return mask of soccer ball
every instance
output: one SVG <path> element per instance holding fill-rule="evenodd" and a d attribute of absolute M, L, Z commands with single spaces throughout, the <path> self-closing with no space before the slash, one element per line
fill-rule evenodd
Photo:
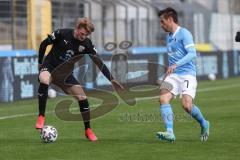
<path fill-rule="evenodd" d="M 52 88 L 48 90 L 48 94 L 49 98 L 55 98 L 57 96 L 57 92 L 53 89 Z"/>
<path fill-rule="evenodd" d="M 48 143 L 56 141 L 58 136 L 58 133 L 55 127 L 46 125 L 46 126 L 43 127 L 40 133 L 40 138 L 41 138 L 43 142 Z"/>
<path fill-rule="evenodd" d="M 210 73 L 208 76 L 208 79 L 212 81 L 215 81 L 216 79 L 216 75 L 214 73 Z"/>

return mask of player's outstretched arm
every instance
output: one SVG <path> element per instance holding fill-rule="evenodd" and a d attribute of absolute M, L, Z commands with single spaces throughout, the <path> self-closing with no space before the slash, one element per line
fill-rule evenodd
<path fill-rule="evenodd" d="M 112 80 L 111 81 L 112 85 L 116 91 L 123 91 L 124 89 L 124 88 L 119 82 L 114 79 Z"/>
<path fill-rule="evenodd" d="M 116 91 L 120 91 L 124 89 L 122 85 L 116 80 L 115 80 L 107 67 L 100 58 L 96 55 L 89 55 L 90 57 L 93 61 L 98 67 L 103 74 L 112 84 L 112 85 Z"/>

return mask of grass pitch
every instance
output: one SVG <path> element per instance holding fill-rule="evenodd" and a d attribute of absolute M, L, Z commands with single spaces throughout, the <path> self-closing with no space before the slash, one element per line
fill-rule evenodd
<path fill-rule="evenodd" d="M 42 143 L 40 139 L 39 134 L 34 128 L 36 120 L 37 106 L 37 99 L 20 101 L 12 103 L 0 103 L 0 160 L 40 159 L 49 160 L 74 160 L 78 159 L 89 160 L 109 160 L 118 159 L 133 160 L 131 159 L 141 160 L 152 159 L 150 160 L 169 159 L 202 160 L 215 159 L 220 160 L 235 159 L 240 156 L 239 147 L 240 149 L 240 93 L 240 77 L 224 80 L 218 80 L 213 82 L 207 81 L 200 81 L 198 87 L 198 91 L 195 102 L 200 108 L 205 117 L 209 120 L 211 124 L 209 140 L 204 143 L 200 142 L 199 136 L 200 130 L 198 123 L 185 114 L 179 102 L 179 99 L 173 101 L 172 105 L 176 118 L 174 124 L 174 129 L 176 137 L 176 143 L 161 142 L 156 138 L 155 133 L 164 129 L 159 112 L 159 104 L 157 98 L 141 100 L 138 101 L 136 107 L 130 107 L 124 103 L 120 103 L 116 109 L 105 115 L 93 120 L 91 125 L 95 133 L 99 139 L 97 142 L 90 142 L 84 137 L 83 122 L 69 122 L 59 119 L 54 112 L 54 106 L 62 99 L 67 97 L 59 97 L 48 101 L 46 120 L 46 124 L 52 125 L 56 127 L 59 134 L 56 142 L 49 144 Z M 97 102 L 93 99 L 89 101 L 91 105 Z M 74 105 L 72 110 L 76 111 L 77 105 Z"/>

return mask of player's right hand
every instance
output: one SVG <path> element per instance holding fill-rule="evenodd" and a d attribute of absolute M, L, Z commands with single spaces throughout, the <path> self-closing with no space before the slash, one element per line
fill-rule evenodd
<path fill-rule="evenodd" d="M 112 81 L 111 79 L 111 82 L 114 88 L 117 92 L 125 90 L 124 89 L 124 88 L 118 81 L 113 79 Z"/>
<path fill-rule="evenodd" d="M 169 75 L 173 73 L 177 66 L 178 65 L 174 64 L 170 66 L 169 66 L 167 70 L 166 74 Z"/>

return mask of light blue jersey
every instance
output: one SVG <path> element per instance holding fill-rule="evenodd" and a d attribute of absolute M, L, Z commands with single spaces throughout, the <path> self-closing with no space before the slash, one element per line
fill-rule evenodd
<path fill-rule="evenodd" d="M 177 64 L 177 68 L 174 71 L 175 74 L 184 75 L 191 75 L 196 76 L 196 70 L 195 59 L 197 55 L 193 40 L 192 34 L 186 29 L 179 26 L 175 32 L 176 33 L 169 33 L 169 35 L 167 37 L 167 44 L 168 56 L 169 66 L 174 65 L 172 64 Z"/>

